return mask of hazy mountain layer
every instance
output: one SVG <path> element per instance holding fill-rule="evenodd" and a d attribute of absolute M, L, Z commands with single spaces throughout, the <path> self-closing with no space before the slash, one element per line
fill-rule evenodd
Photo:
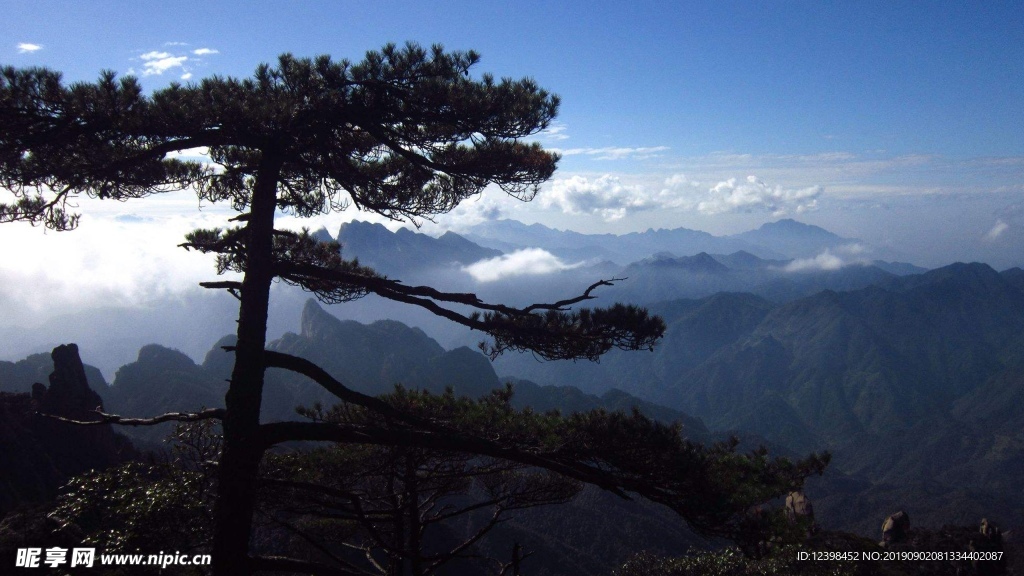
<path fill-rule="evenodd" d="M 649 303 L 661 300 L 703 297 L 722 290 L 754 292 L 776 302 L 805 296 L 822 289 L 848 290 L 863 287 L 885 278 L 885 272 L 897 275 L 923 271 L 912 266 L 831 255 L 796 263 L 764 245 L 802 239 L 814 250 L 832 249 L 853 243 L 819 228 L 784 220 L 750 233 L 765 246 L 734 238 L 722 238 L 691 230 L 664 230 L 622 235 L 588 235 L 507 221 L 496 221 L 477 227 L 476 232 L 490 230 L 516 244 L 487 240 L 485 247 L 451 232 L 436 238 L 405 229 L 393 233 L 378 224 L 354 222 L 343 225 L 338 233 L 345 258 L 355 257 L 385 274 L 411 284 L 426 284 L 446 291 L 473 292 L 490 301 L 516 305 L 555 301 L 580 294 L 587 286 L 600 279 L 629 277 L 615 288 L 598 290 L 599 305 L 617 300 Z M 150 342 L 180 350 L 194 359 L 200 359 L 219 334 L 233 332 L 238 302 L 224 294 L 197 289 L 194 293 L 169 295 L 136 307 L 89 308 L 73 314 L 42 318 L 35 326 L 0 326 L 0 358 L 12 361 L 34 353 L 46 353 L 62 342 L 81 342 L 84 355 L 110 379 L 118 367 L 133 361 L 137 350 Z M 447 346 L 475 345 L 477 337 L 437 317 L 373 297 L 345 305 L 341 314 L 365 322 L 389 318 L 420 327 Z M 275 339 L 289 330 L 309 294 L 284 284 L 277 284 L 272 296 L 268 336 Z M 708 253 L 728 270 L 710 273 L 693 268 L 687 259 L 705 259 Z M 314 233 L 321 241 L 333 238 L 327 230 Z M 476 277 L 466 268 L 477 262 Z M 534 252 L 515 252 L 525 247 L 536 248 Z"/>
<path fill-rule="evenodd" d="M 1024 475 L 1024 409 L 1024 296 L 1017 268 L 1000 274 L 984 264 L 958 264 L 918 275 L 888 278 L 877 286 L 846 292 L 826 291 L 781 305 L 749 294 L 719 294 L 705 299 L 671 301 L 651 307 L 669 322 L 665 339 L 653 354 L 609 353 L 600 364 L 537 363 L 526 357 L 508 357 L 496 363 L 500 374 L 518 374 L 544 384 L 585 383 L 585 391 L 598 392 L 614 387 L 701 417 L 713 429 L 748 430 L 798 451 L 827 448 L 835 453 L 834 468 L 868 481 L 849 494 L 869 491 L 877 501 L 899 506 L 898 499 L 914 493 L 944 511 L 964 516 L 943 521 L 975 521 L 968 516 L 985 512 L 992 502 L 1012 501 L 1010 510 L 1024 507 L 1017 479 Z M 916 492 L 908 488 L 927 479 L 930 489 Z"/>
<path fill-rule="evenodd" d="M 650 230 L 644 232 L 619 235 L 609 234 L 583 234 L 567 230 L 555 230 L 539 224 L 528 225 L 512 220 L 499 220 L 484 222 L 470 228 L 464 237 L 478 244 L 506 252 L 527 247 L 541 247 L 563 258 L 611 260 L 623 264 L 646 258 L 658 252 L 667 252 L 679 255 L 690 255 L 702 252 L 715 253 L 749 252 L 761 258 L 781 260 L 816 256 L 824 251 L 855 245 L 866 248 L 860 240 L 843 238 L 819 227 L 800 223 L 790 219 L 783 219 L 744 233 L 728 236 L 715 236 L 706 232 L 682 228 Z"/>

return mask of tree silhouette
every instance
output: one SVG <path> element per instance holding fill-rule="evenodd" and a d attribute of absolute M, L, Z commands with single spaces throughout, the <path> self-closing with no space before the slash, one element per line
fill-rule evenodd
<path fill-rule="evenodd" d="M 279 211 L 303 217 L 353 207 L 394 219 L 414 221 L 444 213 L 492 185 L 523 201 L 532 200 L 540 184 L 553 174 L 558 156 L 522 139 L 547 128 L 557 111 L 559 100 L 530 81 L 471 76 L 477 54 L 409 45 L 368 52 L 361 62 L 281 55 L 276 66 L 260 65 L 251 79 L 214 77 L 145 94 L 136 79 L 104 72 L 96 83 L 62 84 L 59 72 L 3 67 L 0 77 L 0 183 L 15 199 L 0 206 L 0 222 L 28 221 L 59 231 L 76 228 L 79 216 L 70 210 L 76 196 L 121 200 L 192 188 L 202 201 L 227 202 L 239 213 L 232 228 L 193 231 L 182 246 L 217 255 L 217 271 L 240 271 L 243 280 L 204 283 L 204 287 L 226 289 L 240 300 L 234 367 L 224 409 L 163 416 L 163 420 L 222 419 L 224 436 L 218 476 L 213 547 L 215 574 L 243 574 L 258 570 L 321 570 L 292 559 L 249 557 L 257 472 L 265 450 L 283 442 L 299 440 L 351 442 L 446 449 L 499 458 L 543 468 L 620 493 L 634 492 L 692 514 L 689 499 L 706 487 L 670 458 L 655 460 L 665 467 L 652 477 L 594 464 L 585 455 L 512 445 L 399 411 L 384 401 L 358 395 L 306 360 L 265 350 L 270 286 L 275 277 L 309 291 L 326 303 L 344 302 L 370 293 L 423 308 L 491 337 L 484 349 L 493 356 L 507 350 L 529 350 L 546 359 L 595 358 L 610 349 L 650 349 L 664 331 L 664 323 L 638 307 L 575 308 L 607 281 L 599 281 L 574 298 L 519 308 L 484 302 L 472 294 L 442 292 L 427 286 L 408 286 L 341 257 L 338 244 L 318 242 L 308 234 L 275 229 L 275 216 Z M 303 373 L 345 401 L 376 411 L 394 425 L 373 430 L 352 428 L 325 421 L 260 423 L 259 415 L 266 368 L 277 367 Z M 168 154 L 198 147 L 208 148 L 213 165 L 171 158 Z M 781 475 L 765 461 L 752 466 L 773 480 L 792 482 L 792 469 Z M 103 421 L 139 424 L 147 422 L 105 414 Z"/>

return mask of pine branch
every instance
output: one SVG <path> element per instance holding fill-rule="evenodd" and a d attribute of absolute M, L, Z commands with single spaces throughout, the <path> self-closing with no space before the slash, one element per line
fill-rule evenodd
<path fill-rule="evenodd" d="M 591 285 L 582 295 L 550 304 L 536 304 L 523 308 L 485 303 L 472 293 L 450 293 L 423 286 L 407 286 L 398 281 L 379 276 L 355 272 L 339 265 L 328 267 L 292 262 L 277 262 L 274 273 L 287 281 L 302 286 L 324 300 L 333 300 L 335 291 L 350 292 L 356 289 L 374 293 L 388 299 L 418 306 L 461 325 L 487 333 L 495 339 L 494 344 L 483 348 L 493 359 L 506 350 L 533 351 L 547 360 L 584 358 L 594 360 L 612 348 L 627 350 L 653 349 L 654 343 L 664 335 L 665 325 L 660 318 L 650 316 L 645 309 L 632 306 L 617 305 L 604 309 L 584 309 L 572 312 L 568 311 L 569 305 L 593 298 L 592 292 L 598 287 L 613 284 L 617 279 L 599 281 Z M 479 311 L 467 315 L 442 306 L 438 302 L 466 305 Z"/>
<path fill-rule="evenodd" d="M 101 416 L 100 420 L 89 421 L 77 420 L 56 415 L 36 412 L 37 415 L 72 424 L 84 426 L 111 424 L 130 426 L 150 426 L 170 421 L 191 422 L 212 419 L 223 419 L 226 411 L 220 408 L 203 410 L 195 413 L 167 413 L 151 418 L 130 418 L 102 412 L 98 406 L 93 412 Z"/>

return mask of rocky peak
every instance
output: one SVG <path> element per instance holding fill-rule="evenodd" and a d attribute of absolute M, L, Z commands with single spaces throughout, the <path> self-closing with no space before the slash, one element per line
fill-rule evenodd
<path fill-rule="evenodd" d="M 98 408 L 102 409 L 102 399 L 89 387 L 84 366 L 81 360 L 77 345 L 72 343 L 55 347 L 51 353 L 54 369 L 49 378 L 50 385 L 44 393 L 34 386 L 33 393 L 39 397 L 41 412 L 82 420 L 95 420 L 100 417 L 93 412 Z"/>
<path fill-rule="evenodd" d="M 310 298 L 306 302 L 303 307 L 301 314 L 300 325 L 300 335 L 310 338 L 314 338 L 318 335 L 322 334 L 326 325 L 332 324 L 333 317 L 320 306 L 315 299 Z"/>

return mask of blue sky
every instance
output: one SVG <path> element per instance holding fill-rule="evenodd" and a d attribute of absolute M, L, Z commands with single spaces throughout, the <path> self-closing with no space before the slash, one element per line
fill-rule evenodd
<path fill-rule="evenodd" d="M 451 49 L 475 49 L 485 57 L 479 69 L 510 76 L 532 76 L 565 99 L 561 117 L 575 139 L 592 147 L 670 146 L 676 155 L 699 156 L 715 150 L 754 154 L 808 154 L 841 150 L 884 150 L 890 154 L 938 154 L 957 157 L 1024 155 L 1020 108 L 1024 93 L 1024 7 L 1016 2 L 868 2 L 846 3 L 804 2 L 608 3 L 516 2 L 501 7 L 479 2 L 291 2 L 131 3 L 115 2 L 62 3 L 4 2 L 5 38 L 3 61 L 17 65 L 46 65 L 63 71 L 72 79 L 93 79 L 101 68 L 142 72 L 140 56 L 154 51 L 191 56 L 184 69 L 198 76 L 209 74 L 245 75 L 282 52 L 354 58 L 386 42 L 441 43 Z M 181 67 L 145 79 L 155 88 L 181 75 Z M 188 51 L 207 47 L 220 52 L 201 59 Z M 39 51 L 19 53 L 17 44 L 42 45 Z"/>
<path fill-rule="evenodd" d="M 423 229 L 456 228 L 497 215 L 588 232 L 621 232 L 680 226 L 722 234 L 740 232 L 783 217 L 793 217 L 869 243 L 928 267 L 959 260 L 982 260 L 1001 268 L 1024 263 L 1024 50 L 1024 5 L 1019 2 L 548 2 L 530 1 L 502 4 L 475 2 L 64 2 L 4 0 L 0 63 L 18 66 L 46 66 L 63 71 L 67 80 L 94 80 L 101 68 L 139 75 L 148 89 L 213 74 L 243 76 L 283 52 L 355 59 L 387 42 L 440 43 L 453 50 L 476 49 L 484 59 L 477 70 L 501 76 L 530 76 L 563 99 L 558 123 L 538 140 L 565 153 L 558 174 L 529 206 L 489 193 Z M 176 200 L 96 206 L 88 202 L 80 238 L 166 219 L 188 226 L 178 212 L 196 214 L 194 200 Z M 40 230 L 5 230 L 0 241 L 23 241 Z M 332 230 L 352 213 L 320 219 Z M 95 242 L 121 246 L 133 241 L 97 238 Z"/>

